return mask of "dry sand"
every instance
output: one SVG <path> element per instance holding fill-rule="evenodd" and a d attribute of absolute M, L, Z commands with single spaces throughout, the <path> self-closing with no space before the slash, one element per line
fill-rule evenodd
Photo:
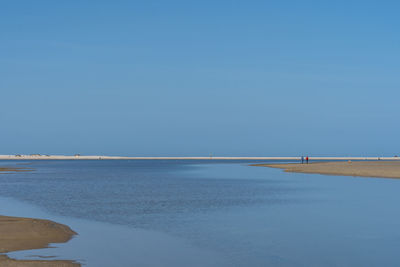
<path fill-rule="evenodd" d="M 48 247 L 49 243 L 63 243 L 69 241 L 76 233 L 67 226 L 46 220 L 0 216 L 0 253 L 5 253 L 13 251 L 36 249 Z M 60 267 L 78 267 L 82 265 L 69 261 L 23 261 L 10 259 L 5 255 L 0 255 L 0 266 L 9 267 L 45 267 L 49 266 Z"/>
<path fill-rule="evenodd" d="M 331 175 L 350 176 L 372 177 L 391 178 L 400 178 L 400 162 L 396 161 L 361 161 L 351 162 L 322 162 L 306 164 L 257 164 L 252 166 L 261 166 L 284 169 L 285 172 L 310 173 Z"/>

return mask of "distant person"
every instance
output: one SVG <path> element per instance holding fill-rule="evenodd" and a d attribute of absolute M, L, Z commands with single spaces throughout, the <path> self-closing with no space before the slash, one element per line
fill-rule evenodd
<path fill-rule="evenodd" d="M 307 155 L 306 160 L 307 165 L 309 162 L 309 157 Z"/>
<path fill-rule="evenodd" d="M 305 163 L 304 162 L 304 158 L 305 157 L 301 156 L 301 164 Z"/>

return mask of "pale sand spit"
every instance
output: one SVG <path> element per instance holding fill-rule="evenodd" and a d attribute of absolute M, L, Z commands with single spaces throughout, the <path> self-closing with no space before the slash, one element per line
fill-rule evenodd
<path fill-rule="evenodd" d="M 252 166 L 262 166 L 267 167 L 278 168 L 282 169 L 286 172 L 309 173 L 332 175 L 345 176 L 377 177 L 386 178 L 400 178 L 400 162 L 396 161 L 343 161 L 339 162 L 319 162 L 307 164 L 302 164 L 298 163 L 292 164 L 256 164 Z"/>

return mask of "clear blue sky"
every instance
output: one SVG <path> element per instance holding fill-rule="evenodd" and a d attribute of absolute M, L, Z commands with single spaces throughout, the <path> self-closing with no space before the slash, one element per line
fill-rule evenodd
<path fill-rule="evenodd" d="M 396 1 L 148 1 L 27 1 L 2 1 L 0 5 L 0 122 L 0 154 L 30 153 L 71 154 L 75 153 L 143 156 L 156 155 L 255 155 L 389 155 L 400 154 L 399 104 L 400 100 L 400 22 L 398 15 L 400 4 Z"/>

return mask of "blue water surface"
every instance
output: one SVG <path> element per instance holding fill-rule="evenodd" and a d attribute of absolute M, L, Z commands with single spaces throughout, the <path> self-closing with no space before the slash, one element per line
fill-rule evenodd
<path fill-rule="evenodd" d="M 245 161 L 105 160 L 92 161 L 35 161 L 1 162 L 2 165 L 17 165 L 32 168 L 33 172 L 5 174 L 0 174 L 0 213 L 10 215 L 46 217 L 69 225 L 80 234 L 67 244 L 57 245 L 58 249 L 47 249 L 39 252 L 79 261 L 87 266 L 184 266 L 399 266 L 397 254 L 400 244 L 398 205 L 400 201 L 400 179 L 363 178 L 287 173 L 277 169 L 249 166 L 250 162 Z M 31 251 L 10 254 L 15 257 L 22 258 L 40 253 Z"/>

